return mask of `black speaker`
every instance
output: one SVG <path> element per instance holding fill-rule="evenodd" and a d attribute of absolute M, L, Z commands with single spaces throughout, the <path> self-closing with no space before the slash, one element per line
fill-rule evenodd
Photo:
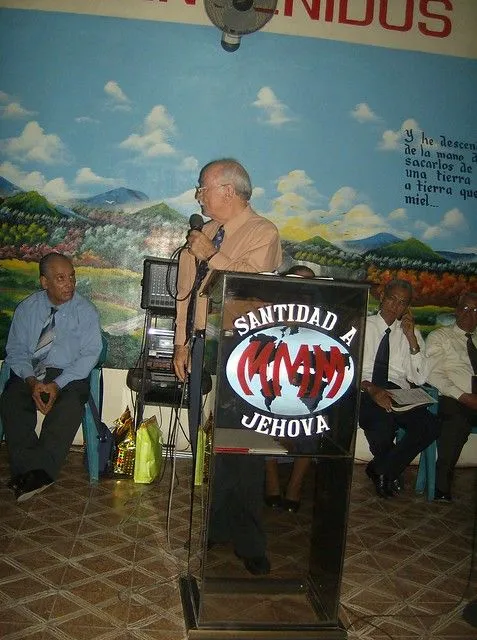
<path fill-rule="evenodd" d="M 144 400 L 145 404 L 155 404 L 169 406 L 188 406 L 189 398 L 189 393 L 188 384 L 185 385 L 178 380 L 173 373 L 147 370 L 144 388 Z M 126 382 L 128 387 L 133 391 L 138 393 L 142 391 L 142 378 L 143 372 L 142 368 L 134 368 L 128 370 Z M 172 372 L 172 362 L 170 370 Z"/>
<path fill-rule="evenodd" d="M 169 315 L 173 315 L 175 310 L 175 296 L 178 264 L 177 261 L 165 258 L 145 257 L 143 265 L 141 308 Z"/>

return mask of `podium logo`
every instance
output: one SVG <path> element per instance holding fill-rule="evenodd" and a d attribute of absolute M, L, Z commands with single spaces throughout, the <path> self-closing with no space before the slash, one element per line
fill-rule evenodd
<path fill-rule="evenodd" d="M 249 333 L 235 348 L 229 356 L 226 366 L 226 376 L 235 393 L 253 407 L 275 414 L 290 416 L 308 415 L 324 410 L 342 397 L 352 382 L 354 375 L 354 364 L 346 347 L 330 336 L 314 329 L 298 325 L 284 326 L 265 328 L 253 333 Z"/>

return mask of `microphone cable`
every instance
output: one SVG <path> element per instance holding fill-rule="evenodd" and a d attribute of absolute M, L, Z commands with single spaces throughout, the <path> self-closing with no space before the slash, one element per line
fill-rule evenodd
<path fill-rule="evenodd" d="M 189 299 L 193 292 L 197 289 L 198 281 L 198 270 L 199 260 L 195 257 L 196 274 L 191 288 L 187 294 L 182 298 L 178 298 L 177 281 L 177 274 L 175 280 L 175 292 L 172 291 L 172 279 L 173 263 L 177 260 L 177 273 L 178 275 L 179 261 L 179 256 L 184 249 L 188 249 L 187 240 L 185 244 L 175 249 L 170 258 L 171 261 L 168 266 L 166 274 L 166 289 L 169 295 L 176 301 L 180 302 Z M 194 230 L 201 231 L 204 225 L 204 221 L 201 215 L 196 213 L 191 215 L 189 219 L 189 232 Z"/>

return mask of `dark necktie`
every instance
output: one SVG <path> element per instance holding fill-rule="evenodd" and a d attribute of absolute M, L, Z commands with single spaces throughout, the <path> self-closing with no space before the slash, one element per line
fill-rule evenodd
<path fill-rule="evenodd" d="M 389 347 L 389 336 L 391 329 L 388 327 L 385 332 L 378 347 L 375 358 L 372 377 L 372 383 L 381 386 L 385 386 L 388 381 L 389 355 L 390 352 Z"/>
<path fill-rule="evenodd" d="M 196 292 L 200 286 L 208 272 L 209 269 L 207 261 L 201 261 L 197 269 L 196 280 L 195 285 Z M 219 249 L 222 243 L 224 236 L 224 230 L 223 226 L 220 226 L 212 240 L 213 244 L 216 249 Z"/>
<path fill-rule="evenodd" d="M 42 380 L 45 376 L 46 371 L 45 362 L 47 356 L 51 348 L 54 339 L 55 317 L 57 310 L 55 307 L 51 307 L 49 316 L 46 319 L 41 331 L 33 356 L 32 363 L 35 376 L 38 380 Z"/>
<path fill-rule="evenodd" d="M 186 344 L 188 343 L 191 337 L 193 329 L 195 312 L 196 298 L 197 293 L 201 285 L 209 270 L 208 261 L 201 261 L 197 268 L 196 277 L 190 297 L 187 310 L 186 331 Z M 225 232 L 223 226 L 220 226 L 212 239 L 212 243 L 217 250 L 219 249 L 223 241 Z"/>
<path fill-rule="evenodd" d="M 474 343 L 472 337 L 472 333 L 466 333 L 467 341 L 467 350 L 474 374 L 477 374 L 477 348 Z"/>

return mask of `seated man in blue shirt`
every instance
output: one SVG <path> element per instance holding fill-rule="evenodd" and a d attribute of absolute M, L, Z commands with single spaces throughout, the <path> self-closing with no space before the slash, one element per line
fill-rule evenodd
<path fill-rule="evenodd" d="M 0 413 L 7 443 L 11 473 L 9 485 L 14 491 L 18 502 L 22 502 L 46 488 L 56 480 L 81 422 L 85 404 L 89 394 L 89 375 L 98 360 L 102 347 L 102 340 L 98 313 L 93 304 L 75 292 L 75 272 L 70 259 L 62 254 L 50 253 L 42 258 L 39 264 L 41 291 L 34 293 L 21 302 L 16 308 L 10 329 L 6 347 L 6 363 L 10 368 L 11 374 L 0 399 Z M 45 416 L 40 435 L 36 435 L 37 409 Z"/>

